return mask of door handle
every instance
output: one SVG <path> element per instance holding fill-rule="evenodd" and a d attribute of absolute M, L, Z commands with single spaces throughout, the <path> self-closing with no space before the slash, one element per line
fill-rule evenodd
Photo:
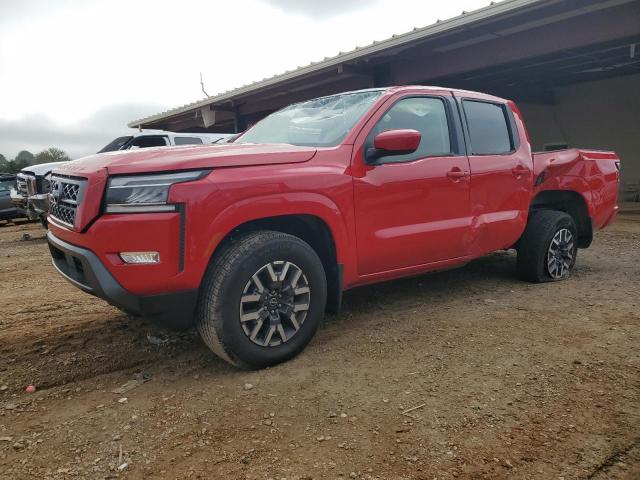
<path fill-rule="evenodd" d="M 515 167 L 512 170 L 513 175 L 518 178 L 529 174 L 529 169 L 524 166 L 520 164 Z"/>
<path fill-rule="evenodd" d="M 460 169 L 459 167 L 455 167 L 453 168 L 447 172 L 447 177 L 455 181 L 456 181 L 462 178 L 469 176 L 469 173 Z"/>

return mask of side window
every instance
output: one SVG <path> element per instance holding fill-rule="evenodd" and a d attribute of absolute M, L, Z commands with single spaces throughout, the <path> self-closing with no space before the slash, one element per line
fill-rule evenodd
<path fill-rule="evenodd" d="M 203 144 L 203 142 L 201 138 L 195 137 L 175 137 L 174 139 L 175 145 L 182 145 L 199 144 Z"/>
<path fill-rule="evenodd" d="M 411 129 L 419 131 L 422 136 L 420 144 L 416 152 L 410 154 L 385 157 L 381 160 L 385 163 L 405 162 L 429 156 L 439 156 L 451 154 L 451 142 L 445 104 L 442 99 L 430 97 L 409 97 L 401 100 L 394 104 L 378 122 L 374 129 L 372 138 L 379 133 L 389 130 L 404 129 Z"/>
<path fill-rule="evenodd" d="M 509 130 L 506 113 L 504 106 L 487 102 L 464 100 L 463 104 L 468 126 L 472 154 L 477 155 L 503 154 L 512 151 L 513 147 Z"/>
<path fill-rule="evenodd" d="M 9 192 L 10 190 L 14 185 L 15 181 L 13 180 L 0 180 L 0 192 Z"/>
<path fill-rule="evenodd" d="M 138 148 L 145 148 L 162 146 L 166 146 L 167 142 L 164 136 L 142 136 L 135 139 L 131 144 L 129 148 L 133 149 Z"/>

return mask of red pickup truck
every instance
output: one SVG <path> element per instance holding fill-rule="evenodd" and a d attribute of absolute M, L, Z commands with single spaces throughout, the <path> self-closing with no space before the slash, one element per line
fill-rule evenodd
<path fill-rule="evenodd" d="M 205 343 L 224 360 L 245 368 L 259 368 L 285 361 L 300 352 L 312 338 L 325 312 L 339 310 L 343 291 L 361 285 L 458 266 L 496 250 L 517 249 L 517 273 L 530 282 L 565 280 L 576 262 L 577 249 L 590 246 L 594 230 L 604 228 L 616 215 L 620 163 L 615 153 L 572 149 L 533 155 L 522 117 L 514 102 L 475 92 L 418 86 L 407 86 L 356 91 L 293 104 L 267 117 L 230 144 L 166 148 L 98 154 L 62 165 L 53 175 L 48 239 L 55 268 L 74 285 L 128 312 L 197 327 Z"/>

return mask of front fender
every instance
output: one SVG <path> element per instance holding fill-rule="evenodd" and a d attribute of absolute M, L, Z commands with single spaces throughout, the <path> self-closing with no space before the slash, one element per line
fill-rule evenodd
<path fill-rule="evenodd" d="M 222 210 L 207 224 L 206 231 L 196 237 L 206 240 L 206 245 L 195 246 L 193 250 L 198 256 L 195 263 L 206 267 L 211 257 L 223 239 L 235 229 L 248 222 L 273 217 L 289 215 L 307 215 L 314 216 L 320 219 L 328 226 L 335 244 L 337 261 L 345 266 L 345 278 L 350 278 L 355 272 L 355 263 L 349 260 L 355 258 L 355 239 L 351 238 L 348 226 L 347 212 L 343 212 L 331 198 L 315 192 L 292 192 L 290 193 L 278 193 L 248 197 L 233 203 Z"/>

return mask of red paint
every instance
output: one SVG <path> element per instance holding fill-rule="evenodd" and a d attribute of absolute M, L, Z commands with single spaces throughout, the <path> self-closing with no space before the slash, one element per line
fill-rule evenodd
<path fill-rule="evenodd" d="M 425 87 L 396 87 L 387 89 L 338 146 L 329 148 L 298 147 L 289 145 L 228 145 L 192 146 L 99 154 L 61 166 L 56 173 L 89 179 L 87 192 L 78 210 L 75 231 L 49 221 L 54 235 L 72 244 L 92 250 L 124 288 L 137 295 L 159 294 L 199 288 L 206 266 L 221 240 L 236 227 L 249 221 L 272 216 L 303 214 L 319 217 L 331 231 L 336 248 L 338 262 L 344 265 L 344 288 L 462 264 L 494 250 L 512 247 L 525 228 L 532 199 L 544 190 L 569 190 L 584 197 L 594 228 L 604 228 L 615 216 L 619 178 L 614 153 L 577 150 L 532 154 L 522 117 L 514 103 L 484 94 Z M 367 164 L 364 159 L 365 140 L 375 124 L 399 98 L 418 95 L 435 95 L 445 98 L 474 98 L 507 105 L 514 117 L 520 147 L 507 155 L 454 155 L 420 158 L 407 163 Z M 202 180 L 174 185 L 169 196 L 170 203 L 184 204 L 186 218 L 184 269 L 179 271 L 180 219 L 179 213 L 101 214 L 108 175 L 171 171 L 206 168 L 214 170 Z M 402 149 L 415 145 L 416 132 L 378 134 L 376 142 L 380 148 Z M 156 265 L 125 265 L 119 260 L 118 251 L 160 251 L 161 262 Z M 533 182 L 544 171 L 546 180 L 536 188 Z"/>
<path fill-rule="evenodd" d="M 375 136 L 374 141 L 374 148 L 388 152 L 405 152 L 410 153 L 416 151 L 421 141 L 421 135 L 418 131 L 409 129 L 405 129 L 401 130 L 390 130 L 382 132 Z"/>

